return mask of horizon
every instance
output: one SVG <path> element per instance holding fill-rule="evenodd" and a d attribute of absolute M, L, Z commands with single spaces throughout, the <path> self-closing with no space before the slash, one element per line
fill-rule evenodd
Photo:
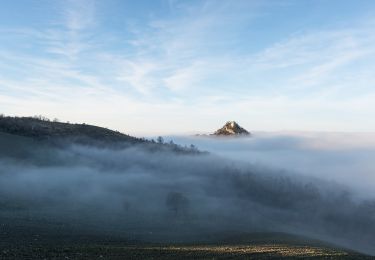
<path fill-rule="evenodd" d="M 49 2 L 44 1 L 4 1 L 0 10 L 0 113 L 13 116 L 25 116 L 42 115 L 52 119 L 57 118 L 63 122 L 87 123 L 112 129 L 135 136 L 172 135 L 211 133 L 228 121 L 233 120 L 250 132 L 322 132 L 375 133 L 375 121 L 370 119 L 375 108 L 374 70 L 375 66 L 375 2 L 362 0 L 357 2 L 325 1 L 194 1 L 167 0 L 130 2 L 114 0 L 102 2 L 91 0 Z"/>
<path fill-rule="evenodd" d="M 157 133 L 149 134 L 151 133 L 145 132 L 142 136 L 142 132 L 131 133 L 114 128 L 109 127 L 104 125 L 99 125 L 90 123 L 83 121 L 77 122 L 67 121 L 63 121 L 57 118 L 49 118 L 42 115 L 25 116 L 13 115 L 5 115 L 0 113 L 0 116 L 6 117 L 33 118 L 50 121 L 51 122 L 63 123 L 67 124 L 90 125 L 99 127 L 122 133 L 128 135 L 139 138 L 156 138 L 160 136 L 163 137 L 168 138 L 173 141 L 174 140 L 170 138 L 189 137 L 194 138 L 207 137 L 212 134 L 219 129 L 229 122 L 234 122 L 249 131 L 251 135 L 247 136 L 240 137 L 240 139 L 253 137 L 255 133 L 255 135 L 280 135 L 300 137 L 305 137 L 309 136 L 312 137 L 316 137 L 321 134 L 332 137 L 337 138 L 343 135 L 349 136 L 348 135 L 360 137 L 362 138 L 370 136 L 375 135 L 375 131 L 344 131 L 304 130 L 292 130 L 288 129 L 264 130 L 252 130 L 242 126 L 241 124 L 234 120 L 230 120 L 225 122 L 220 126 L 213 130 L 204 132 L 199 130 L 199 129 L 188 132 L 175 133 L 171 132 Z M 218 137 L 220 138 L 228 139 L 237 138 L 239 137 Z M 368 138 L 366 141 L 370 141 Z"/>

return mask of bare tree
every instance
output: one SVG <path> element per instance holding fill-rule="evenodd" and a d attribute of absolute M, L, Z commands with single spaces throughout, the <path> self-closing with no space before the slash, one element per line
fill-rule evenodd
<path fill-rule="evenodd" d="M 157 142 L 160 144 L 164 143 L 164 141 L 163 137 L 159 136 L 157 138 Z"/>
<path fill-rule="evenodd" d="M 166 205 L 168 209 L 174 212 L 175 216 L 184 215 L 186 215 L 189 207 L 189 201 L 182 193 L 178 192 L 169 192 L 166 198 Z"/>

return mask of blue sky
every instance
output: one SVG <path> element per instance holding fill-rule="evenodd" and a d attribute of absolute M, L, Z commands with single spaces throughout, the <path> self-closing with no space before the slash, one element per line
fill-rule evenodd
<path fill-rule="evenodd" d="M 249 130 L 278 131 L 282 130 L 315 131 L 375 131 L 373 116 L 375 107 L 375 1 L 231 1 L 219 0 L 181 1 L 177 0 L 145 1 L 105 1 L 83 0 L 61 1 L 3 0 L 0 10 L 0 112 L 11 115 L 43 115 L 64 121 L 92 123 L 137 135 L 176 134 L 214 131 L 228 120 L 235 120 Z"/>

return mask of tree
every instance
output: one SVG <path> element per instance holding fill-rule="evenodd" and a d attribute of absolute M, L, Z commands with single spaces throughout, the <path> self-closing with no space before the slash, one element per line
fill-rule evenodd
<path fill-rule="evenodd" d="M 189 205 L 189 201 L 182 193 L 178 192 L 169 192 L 166 198 L 166 205 L 168 209 L 174 212 L 175 216 L 182 215 L 180 214 L 184 215 L 188 213 L 187 212 Z"/>
<path fill-rule="evenodd" d="M 159 144 L 163 144 L 164 142 L 164 141 L 163 137 L 159 136 L 157 137 L 157 141 Z"/>

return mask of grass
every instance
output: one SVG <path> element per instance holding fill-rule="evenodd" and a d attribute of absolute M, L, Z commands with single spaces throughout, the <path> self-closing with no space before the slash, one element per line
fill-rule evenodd
<path fill-rule="evenodd" d="M 268 259 L 272 258 L 277 259 L 371 259 L 373 258 L 358 254 L 330 248 L 326 248 L 306 246 L 299 246 L 276 244 L 250 245 L 152 245 L 132 246 L 110 245 L 100 245 L 51 246 L 33 246 L 15 247 L 8 249 L 2 249 L 0 253 L 0 258 L 5 260 L 8 259 Z"/>
<path fill-rule="evenodd" d="M 211 242 L 162 244 L 148 243 L 126 239 L 125 237 L 105 232 L 80 230 L 76 228 L 45 221 L 40 222 L 35 219 L 28 221 L 14 217 L 0 216 L 0 260 L 24 259 L 28 260 L 41 259 L 76 259 L 80 260 L 97 259 L 205 259 L 337 259 L 375 259 L 359 253 L 329 245 L 323 242 L 283 233 L 260 232 L 239 234 L 227 233 L 214 234 L 207 239 Z"/>

